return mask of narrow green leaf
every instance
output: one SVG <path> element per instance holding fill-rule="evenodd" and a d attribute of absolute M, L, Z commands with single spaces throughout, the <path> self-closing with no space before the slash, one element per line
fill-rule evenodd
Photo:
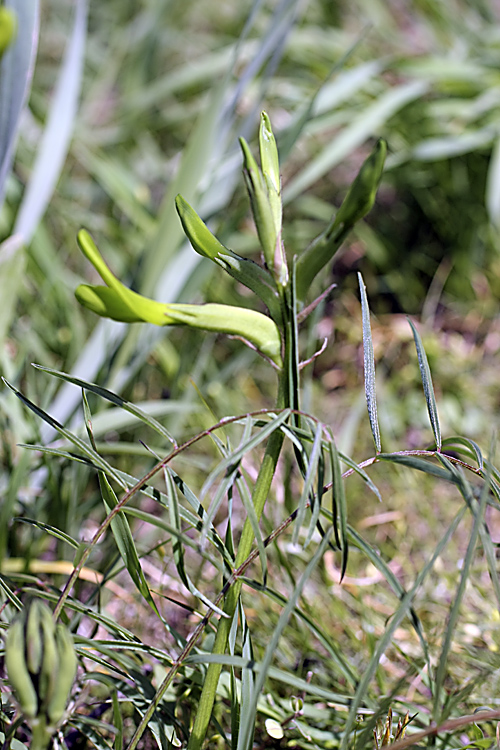
<path fill-rule="evenodd" d="M 173 479 L 168 468 L 164 472 L 167 491 L 167 496 L 169 501 L 168 506 L 170 523 L 176 534 L 172 536 L 173 552 L 176 568 L 182 582 L 190 592 L 192 594 L 220 616 L 227 617 L 226 613 L 217 606 L 209 599 L 195 586 L 186 570 L 184 560 L 184 541 L 181 526 L 181 517 L 177 494 Z"/>
<path fill-rule="evenodd" d="M 477 462 L 478 466 L 482 471 L 484 465 L 482 453 L 477 443 L 471 439 L 459 436 L 453 436 L 442 440 L 442 446 L 443 448 L 451 446 L 463 446 L 468 449 L 467 455 L 473 458 Z M 466 452 L 457 447 L 457 449 L 458 452 Z"/>
<path fill-rule="evenodd" d="M 394 453 L 396 454 L 379 454 L 378 459 L 395 463 L 401 464 L 410 468 L 418 470 L 430 475 L 449 482 L 453 484 L 457 484 L 457 479 L 454 473 L 429 461 L 413 455 L 405 455 Z"/>
<path fill-rule="evenodd" d="M 361 298 L 363 332 L 364 366 L 365 394 L 371 429 L 377 453 L 381 453 L 381 442 L 377 411 L 375 375 L 375 364 L 370 322 L 370 312 L 365 287 L 361 273 L 358 273 L 358 279 Z"/>
<path fill-rule="evenodd" d="M 158 421 L 135 405 L 109 390 L 103 387 L 59 371 L 33 363 L 33 367 L 49 374 L 66 382 L 79 386 L 79 387 L 95 394 L 132 414 L 161 435 L 175 445 L 175 440 L 163 426 Z"/>
<path fill-rule="evenodd" d="M 333 436 L 329 444 L 330 463 L 332 476 L 332 496 L 333 522 L 335 534 L 338 543 L 342 554 L 341 563 L 341 580 L 344 577 L 347 565 L 348 555 L 348 538 L 347 515 L 347 506 L 339 456 Z"/>
<path fill-rule="evenodd" d="M 10 0 L 6 5 L 15 12 L 17 19 L 17 31 L 15 43 L 7 49 L 0 62 L 0 207 L 3 201 L 5 182 L 10 171 L 17 137 L 20 117 L 26 101 L 31 83 L 38 42 L 40 5 L 39 0 Z"/>
<path fill-rule="evenodd" d="M 156 614 L 161 617 L 156 604 L 153 599 L 142 569 L 130 527 L 127 519 L 122 511 L 111 520 L 111 528 L 119 553 L 128 572 L 138 591 Z M 118 504 L 118 500 L 104 472 L 100 470 L 98 475 L 102 498 L 107 515 Z M 92 430 L 90 409 L 84 391 L 83 393 L 84 414 L 88 437 L 95 451 L 95 444 Z"/>
<path fill-rule="evenodd" d="M 67 46 L 44 130 L 31 176 L 16 219 L 14 234 L 22 234 L 25 244 L 29 243 L 51 199 L 66 158 L 77 112 L 78 99 L 80 90 L 85 48 L 87 16 L 87 0 L 77 0 L 72 31 Z"/>
<path fill-rule="evenodd" d="M 430 420 L 436 444 L 437 450 L 440 451 L 442 446 L 441 433 L 435 397 L 430 370 L 426 354 L 419 333 L 409 317 L 408 320 L 413 332 L 421 376 Z"/>
<path fill-rule="evenodd" d="M 313 496 L 313 483 L 317 472 L 319 459 L 320 459 L 322 443 L 323 426 L 321 423 L 317 425 L 311 452 L 307 459 L 307 464 L 303 467 L 305 471 L 304 484 L 297 508 L 297 514 L 295 522 L 295 526 L 292 538 L 292 543 L 297 546 L 299 536 L 304 520 L 308 501 L 311 497 L 311 503 L 314 503 Z M 313 506 L 311 509 L 313 517 L 304 545 L 304 549 L 307 547 L 316 527 L 316 523 L 319 516 L 319 505 L 317 509 Z"/>

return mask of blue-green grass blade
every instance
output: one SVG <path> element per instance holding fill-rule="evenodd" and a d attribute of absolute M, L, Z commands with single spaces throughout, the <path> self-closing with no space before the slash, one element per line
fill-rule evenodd
<path fill-rule="evenodd" d="M 420 336 L 413 322 L 408 318 L 413 333 L 421 376 L 429 416 L 436 444 L 437 450 L 441 450 L 442 441 L 436 401 L 433 387 L 431 374 L 425 350 Z"/>
<path fill-rule="evenodd" d="M 10 171 L 18 130 L 20 117 L 26 101 L 31 83 L 38 42 L 40 4 L 38 0 L 9 0 L 7 6 L 15 12 L 17 19 L 17 34 L 15 43 L 11 45 L 3 56 L 0 63 L 0 206 L 2 205 L 6 179 Z"/>
<path fill-rule="evenodd" d="M 26 406 L 37 416 L 70 442 L 74 444 L 91 463 L 113 478 L 122 488 L 126 488 L 115 469 L 110 464 L 100 457 L 98 453 L 92 449 L 89 445 L 65 428 L 56 420 L 26 397 L 11 384 L 3 378 L 3 381 L 15 394 L 22 402 Z"/>
<path fill-rule="evenodd" d="M 351 733 L 355 725 L 358 710 L 363 702 L 370 683 L 383 655 L 392 642 L 395 630 L 406 615 L 418 590 L 434 565 L 436 560 L 443 551 L 467 511 L 464 506 L 455 517 L 435 549 L 431 557 L 418 574 L 413 585 L 403 596 L 397 609 L 391 619 L 370 660 L 366 666 L 362 677 L 350 704 L 350 710 L 345 724 L 343 728 L 343 736 L 340 750 L 348 750 L 352 739 Z"/>
<path fill-rule="evenodd" d="M 145 424 L 150 427 L 161 435 L 175 445 L 175 440 L 163 426 L 153 417 L 142 410 L 134 404 L 124 399 L 110 390 L 101 386 L 53 369 L 39 365 L 33 364 L 36 369 L 47 373 L 66 382 L 71 383 L 90 392 L 95 394 L 135 416 Z"/>
<path fill-rule="evenodd" d="M 0 589 L 7 600 L 20 612 L 23 608 L 23 604 L 10 587 L 6 582 L 3 575 L 0 575 Z"/>
<path fill-rule="evenodd" d="M 209 664 L 214 662 L 227 666 L 232 666 L 243 669 L 250 669 L 260 676 L 264 671 L 269 679 L 275 680 L 298 692 L 317 697 L 318 699 L 342 705 L 349 705 L 351 700 L 351 694 L 336 693 L 299 677 L 294 673 L 271 666 L 266 670 L 263 662 L 249 661 L 241 656 L 234 656 L 219 654 L 202 653 L 204 654 L 192 654 L 184 660 L 183 664 Z"/>
<path fill-rule="evenodd" d="M 396 454 L 379 454 L 378 459 L 403 465 L 423 472 L 430 475 L 454 484 L 459 483 L 454 472 L 432 463 L 428 460 L 416 456 Z"/>
<path fill-rule="evenodd" d="M 442 441 L 442 447 L 447 448 L 454 445 L 458 453 L 463 453 L 477 462 L 479 469 L 483 470 L 484 466 L 483 456 L 481 450 L 476 442 L 468 438 L 459 436 L 452 436 L 443 440 Z M 462 449 L 464 448 L 468 449 L 465 451 Z"/>
<path fill-rule="evenodd" d="M 253 707 L 256 702 L 255 687 L 255 678 L 252 670 L 245 669 L 242 671 L 241 684 L 240 724 L 241 727 L 246 715 L 253 710 Z M 249 627 L 245 617 L 242 621 L 242 658 L 249 663 L 254 661 L 254 655 Z M 246 746 L 241 732 L 238 732 L 237 750 L 245 750 Z M 239 612 L 243 612 L 242 606 Z"/>
<path fill-rule="evenodd" d="M 382 558 L 379 552 L 375 549 L 352 527 L 349 525 L 347 531 L 350 542 L 364 553 L 377 570 L 382 574 L 396 595 L 401 599 L 406 594 L 405 590 L 391 569 Z M 409 612 L 415 631 L 419 639 L 429 671 L 431 667 L 427 643 L 420 619 L 413 607 L 409 607 Z"/>
<path fill-rule="evenodd" d="M 368 474 L 360 467 L 348 456 L 344 452 L 338 451 L 339 457 L 343 463 L 347 466 L 362 479 L 366 483 L 369 488 L 375 495 L 380 502 L 382 502 L 382 497 L 378 489 Z M 378 456 L 379 459 L 382 454 Z"/>
<path fill-rule="evenodd" d="M 230 689 L 231 711 L 230 719 L 231 721 L 231 750 L 236 750 L 238 740 L 240 716 L 240 681 L 237 679 L 234 667 L 230 667 Z M 236 639 L 238 631 L 239 616 L 244 617 L 244 610 L 241 608 L 235 611 L 228 640 L 228 647 L 230 655 L 235 656 Z"/>
<path fill-rule="evenodd" d="M 305 466 L 305 474 L 303 487 L 297 508 L 297 513 L 294 531 L 292 537 L 292 544 L 297 545 L 304 520 L 308 501 L 311 499 L 311 503 L 315 502 L 318 507 L 311 506 L 312 515 L 311 522 L 306 539 L 304 543 L 304 550 L 308 545 L 314 532 L 319 515 L 319 505 L 317 501 L 312 501 L 313 493 L 313 484 L 317 473 L 319 460 L 321 454 L 323 426 L 320 422 L 316 428 L 312 447 L 309 457 L 305 452 L 302 454 L 307 462 Z"/>
<path fill-rule="evenodd" d="M 221 461 L 205 480 L 201 494 L 204 497 L 219 475 L 231 470 L 232 466 L 239 463 L 246 453 L 254 449 L 269 437 L 275 431 L 279 429 L 290 416 L 290 409 L 286 409 L 278 415 L 272 416 L 271 421 L 267 422 L 253 437 L 243 443 L 227 457 Z"/>
<path fill-rule="evenodd" d="M 29 243 L 51 199 L 67 155 L 76 116 L 83 68 L 87 20 L 87 0 L 77 0 L 72 33 L 69 39 L 44 130 L 31 176 L 15 222 L 14 233 L 23 236 L 25 243 Z"/>
<path fill-rule="evenodd" d="M 361 273 L 358 273 L 358 279 L 361 299 L 362 315 L 363 340 L 364 360 L 364 370 L 365 392 L 367 406 L 372 434 L 377 453 L 381 453 L 381 442 L 377 411 L 374 354 L 370 321 L 370 312 L 364 282 Z"/>
<path fill-rule="evenodd" d="M 117 692 L 114 688 L 111 692 L 112 704 L 112 712 L 113 722 L 117 732 L 116 736 L 113 743 L 113 750 L 123 750 L 124 736 L 124 732 L 123 719 L 121 713 Z"/>
<path fill-rule="evenodd" d="M 339 456 L 333 436 L 332 437 L 329 446 L 330 463 L 332 478 L 332 516 L 335 535 L 341 552 L 341 580 L 344 577 L 347 565 L 348 555 L 348 541 L 347 508 L 345 490 L 342 475 Z"/>
<path fill-rule="evenodd" d="M 227 617 L 227 615 L 200 591 L 195 585 L 188 574 L 185 567 L 184 552 L 184 540 L 185 536 L 182 533 L 180 508 L 175 485 L 169 470 L 167 468 L 164 473 L 167 491 L 170 524 L 175 533 L 172 535 L 173 555 L 177 571 L 182 582 L 193 596 L 197 598 L 220 616 Z"/>
<path fill-rule="evenodd" d="M 259 553 L 259 559 L 261 566 L 261 571 L 262 579 L 265 585 L 267 578 L 267 572 L 268 568 L 266 547 L 263 540 L 252 497 L 246 481 L 243 476 L 239 476 L 236 481 L 237 488 L 246 513 L 250 521 Z"/>
<path fill-rule="evenodd" d="M 24 517 L 12 517 L 12 523 L 24 523 L 35 527 L 64 543 L 67 544 L 74 549 L 79 549 L 80 543 L 65 532 L 55 527 L 37 520 Z"/>

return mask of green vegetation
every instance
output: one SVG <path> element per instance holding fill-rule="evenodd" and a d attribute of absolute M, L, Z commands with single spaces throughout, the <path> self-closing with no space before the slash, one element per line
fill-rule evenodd
<path fill-rule="evenodd" d="M 0 10 L 0 370 L 4 380 L 0 395 L 0 623 L 4 663 L 0 734 L 6 747 L 95 746 L 99 750 L 159 747 L 350 749 L 420 746 L 487 749 L 497 744 L 500 605 L 497 559 L 500 477 L 496 455 L 500 192 L 500 20 L 493 4 L 458 0 L 406 5 L 378 0 L 338 3 L 113 0 L 104 3 L 10 0 Z"/>

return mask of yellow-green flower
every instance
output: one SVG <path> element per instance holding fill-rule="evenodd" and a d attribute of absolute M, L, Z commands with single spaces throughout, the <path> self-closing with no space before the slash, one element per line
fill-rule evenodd
<path fill-rule="evenodd" d="M 168 304 L 155 301 L 145 297 L 125 287 L 109 269 L 88 232 L 81 230 L 78 234 L 78 244 L 85 255 L 98 271 L 106 286 L 79 285 L 74 294 L 80 303 L 101 316 L 128 323 L 139 322 L 148 322 L 157 325 L 183 325 L 214 332 L 219 332 L 238 337 L 267 357 L 278 367 L 282 367 L 280 333 L 275 323 L 268 317 L 258 312 L 240 307 L 211 303 L 199 305 L 174 303 Z"/>

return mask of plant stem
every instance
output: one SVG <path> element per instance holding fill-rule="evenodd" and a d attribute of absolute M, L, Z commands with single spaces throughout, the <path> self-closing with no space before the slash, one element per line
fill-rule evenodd
<path fill-rule="evenodd" d="M 212 662 L 208 667 L 193 728 L 189 739 L 188 750 L 200 750 L 206 735 L 211 716 L 222 665 Z M 283 433 L 277 429 L 269 438 L 264 456 L 254 488 L 253 499 L 256 517 L 260 520 L 270 489 L 283 443 Z M 215 641 L 212 654 L 222 654 L 226 652 L 230 630 L 242 588 L 242 581 L 238 578 L 228 592 L 222 609 L 229 617 L 219 619 Z M 254 537 L 254 533 L 248 517 L 245 521 L 239 544 L 235 562 L 236 569 L 246 560 L 250 553 Z M 280 376 L 278 399 L 278 407 L 283 408 L 287 400 L 288 388 L 288 380 L 285 368 Z"/>

